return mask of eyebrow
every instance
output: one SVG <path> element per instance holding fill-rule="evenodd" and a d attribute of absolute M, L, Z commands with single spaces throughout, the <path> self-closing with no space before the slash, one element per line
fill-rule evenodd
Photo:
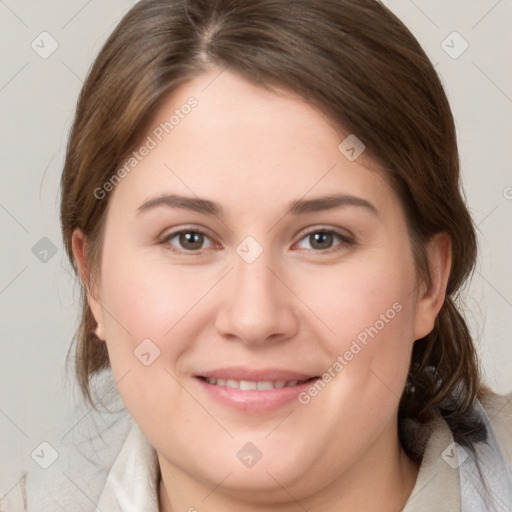
<path fill-rule="evenodd" d="M 362 207 L 377 216 L 379 215 L 377 208 L 371 203 L 365 199 L 352 195 L 343 194 L 339 195 L 330 195 L 306 200 L 302 199 L 293 201 L 290 205 L 287 213 L 298 215 L 348 206 Z M 156 197 L 145 202 L 137 209 L 138 214 L 163 206 L 173 208 L 180 208 L 195 211 L 203 214 L 221 217 L 224 213 L 222 207 L 218 204 L 209 200 L 196 197 L 185 196 L 173 194 Z"/>

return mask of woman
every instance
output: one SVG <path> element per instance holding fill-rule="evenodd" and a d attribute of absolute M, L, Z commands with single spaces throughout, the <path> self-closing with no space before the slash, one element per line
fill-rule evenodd
<path fill-rule="evenodd" d="M 453 119 L 444 91 L 430 62 L 410 32 L 377 0 L 264 0 L 142 0 L 127 14 L 101 51 L 82 89 L 62 177 L 62 230 L 68 254 L 84 285 L 82 320 L 77 336 L 77 372 L 84 394 L 91 402 L 90 379 L 109 366 L 134 425 L 108 477 L 97 507 L 103 511 L 404 510 L 506 510 L 512 506 L 511 397 L 498 397 L 482 384 L 472 338 L 454 300 L 474 265 L 476 250 L 475 230 L 460 193 L 458 157 Z"/>

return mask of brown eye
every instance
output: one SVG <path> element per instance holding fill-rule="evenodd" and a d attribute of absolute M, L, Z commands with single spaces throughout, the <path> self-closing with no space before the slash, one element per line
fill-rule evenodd
<path fill-rule="evenodd" d="M 316 250 L 321 249 L 326 249 L 331 248 L 333 243 L 334 237 L 332 232 L 318 232 L 309 235 L 309 240 L 312 248 Z"/>
<path fill-rule="evenodd" d="M 298 243 L 299 248 L 304 249 L 309 249 L 315 251 L 332 252 L 330 251 L 340 250 L 354 244 L 354 241 L 347 235 L 341 233 L 334 230 L 320 229 L 321 230 L 312 231 L 304 236 Z"/>
<path fill-rule="evenodd" d="M 193 232 L 183 232 L 178 235 L 179 242 L 182 248 L 192 250 L 196 250 L 200 249 L 204 241 L 204 237 L 201 233 Z"/>
<path fill-rule="evenodd" d="M 184 230 L 172 233 L 164 238 L 161 243 L 165 245 L 169 245 L 171 249 L 177 252 L 195 252 L 213 246 L 210 237 L 200 231 L 190 230 Z M 209 242 L 210 245 L 204 246 L 205 242 Z"/>

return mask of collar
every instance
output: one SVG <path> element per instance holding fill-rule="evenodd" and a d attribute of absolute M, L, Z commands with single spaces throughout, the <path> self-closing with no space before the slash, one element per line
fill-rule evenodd
<path fill-rule="evenodd" d="M 155 450 L 145 437 L 137 424 L 135 422 L 129 432 L 119 454 L 109 472 L 104 488 L 97 506 L 96 512 L 159 512 L 158 493 L 158 485 L 160 473 L 157 455 Z"/>

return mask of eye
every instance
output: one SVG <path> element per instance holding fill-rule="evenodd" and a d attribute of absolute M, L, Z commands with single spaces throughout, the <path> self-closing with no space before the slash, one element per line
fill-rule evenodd
<path fill-rule="evenodd" d="M 198 253 L 204 249 L 215 248 L 219 247 L 207 234 L 200 230 L 194 229 L 181 229 L 183 230 L 173 232 L 165 236 L 160 243 L 173 251 L 180 253 Z M 343 249 L 355 243 L 351 237 L 335 230 L 322 228 L 311 231 L 301 238 L 297 244 L 299 248 L 321 252 L 332 252 Z M 304 246 L 305 242 L 310 247 Z"/>
<path fill-rule="evenodd" d="M 315 251 L 330 252 L 341 250 L 355 243 L 351 237 L 335 230 L 329 229 L 318 229 L 308 233 L 298 242 L 299 248 L 311 249 Z M 308 247 L 304 247 L 304 242 L 310 246 Z M 335 245 L 336 240 L 342 243 Z"/>
<path fill-rule="evenodd" d="M 174 232 L 164 237 L 160 243 L 177 252 L 198 252 L 204 249 L 211 248 L 215 246 L 210 237 L 201 231 L 194 229 L 187 229 Z M 209 244 L 205 246 L 205 242 Z"/>

